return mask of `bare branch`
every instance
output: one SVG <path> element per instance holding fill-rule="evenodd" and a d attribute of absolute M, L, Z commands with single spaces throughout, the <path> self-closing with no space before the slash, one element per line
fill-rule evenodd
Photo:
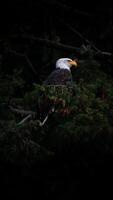
<path fill-rule="evenodd" d="M 43 2 L 54 6 L 62 9 L 68 12 L 71 12 L 76 14 L 81 15 L 88 17 L 92 17 L 96 15 L 95 14 L 91 14 L 86 12 L 81 11 L 70 6 L 63 3 L 59 2 L 55 0 L 50 1 L 44 0 L 42 0 Z"/>
<path fill-rule="evenodd" d="M 85 37 L 78 31 L 74 28 L 70 26 L 71 25 L 58 18 L 56 18 L 70 30 L 77 35 L 84 41 L 92 47 L 97 51 L 101 51 L 93 44 L 92 43 L 91 41 L 90 41 Z"/>
<path fill-rule="evenodd" d="M 21 109 L 14 108 L 11 106 L 9 106 L 10 110 L 15 113 L 17 114 L 24 115 L 22 116 L 27 115 L 32 115 L 34 118 L 36 116 L 36 112 L 23 110 Z"/>
<path fill-rule="evenodd" d="M 113 54 L 109 52 L 99 52 L 104 56 L 106 56 L 113 57 Z"/>
<path fill-rule="evenodd" d="M 16 124 L 19 126 L 26 122 L 27 120 L 34 117 L 35 119 L 36 115 L 36 112 L 30 111 L 22 110 L 15 108 L 14 108 L 11 106 L 9 106 L 10 110 L 15 113 L 23 116 L 23 115 L 27 116 L 25 117 L 18 123 Z M 50 112 L 54 112 L 54 109 L 51 109 L 51 110 L 42 122 L 39 120 L 37 120 L 37 122 L 40 127 L 44 126 L 44 125 L 46 122 L 50 113 Z"/>
<path fill-rule="evenodd" d="M 28 119 L 32 118 L 32 115 L 30 114 L 27 116 L 18 123 L 16 124 L 19 126 L 26 122 Z"/>
<path fill-rule="evenodd" d="M 69 45 L 65 45 L 65 44 L 59 42 L 53 41 L 43 38 L 41 38 L 29 35 L 24 34 L 24 35 L 19 36 L 22 37 L 22 38 L 32 40 L 39 43 L 40 44 L 45 45 L 49 47 L 51 47 L 57 49 L 69 51 L 81 54 L 81 48 L 83 48 L 83 44 L 80 48 L 73 46 Z M 86 50 L 86 51 L 90 51 L 92 46 L 93 49 L 95 50 L 92 50 L 94 56 L 99 56 L 103 55 L 104 56 L 113 57 L 113 54 L 109 52 L 103 52 L 99 49 L 80 33 L 78 31 L 71 27 L 69 26 L 71 25 L 67 24 L 65 25 L 69 27 L 67 28 L 69 28 L 86 42 L 90 45 L 87 46 L 84 45 L 84 46 Z M 13 50 L 13 52 L 11 49 L 11 53 L 12 52 L 16 55 L 20 56 L 24 56 L 25 58 L 25 55 L 18 53 Z M 84 50 L 84 54 L 86 53 Z M 89 47 L 90 46 L 90 49 Z"/>
<path fill-rule="evenodd" d="M 28 64 L 30 68 L 31 68 L 35 75 L 37 75 L 37 71 L 35 69 L 28 56 L 25 54 L 24 56 L 26 60 L 26 61 Z"/>
<path fill-rule="evenodd" d="M 40 38 L 33 36 L 23 35 L 22 37 L 26 39 L 30 39 L 35 41 L 41 44 L 43 44 L 49 47 L 52 47 L 58 49 L 70 51 L 74 51 L 79 52 L 80 50 L 80 48 L 69 45 L 62 44 L 62 43 L 49 40 L 48 39 Z"/>

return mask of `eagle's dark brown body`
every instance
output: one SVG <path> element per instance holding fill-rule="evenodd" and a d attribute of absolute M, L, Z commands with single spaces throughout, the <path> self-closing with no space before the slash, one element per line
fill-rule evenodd
<path fill-rule="evenodd" d="M 46 81 L 45 80 L 43 84 L 46 85 L 68 85 L 72 84 L 72 78 L 71 71 L 70 71 L 67 69 L 62 69 L 58 68 L 52 72 L 49 76 Z"/>

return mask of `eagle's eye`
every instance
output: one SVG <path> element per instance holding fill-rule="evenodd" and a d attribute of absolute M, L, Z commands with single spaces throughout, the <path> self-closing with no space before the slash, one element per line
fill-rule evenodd
<path fill-rule="evenodd" d="M 70 60 L 67 62 L 71 65 L 69 66 L 73 66 L 77 67 L 77 61 L 75 60 Z"/>
<path fill-rule="evenodd" d="M 69 64 L 73 61 L 69 59 L 69 60 L 66 61 L 68 62 Z"/>

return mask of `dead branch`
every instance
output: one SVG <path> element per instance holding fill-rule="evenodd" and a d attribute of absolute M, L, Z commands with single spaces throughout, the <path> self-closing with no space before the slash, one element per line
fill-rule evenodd
<path fill-rule="evenodd" d="M 100 54 L 103 54 L 101 55 L 106 56 L 113 57 L 113 54 L 109 52 L 100 52 Z"/>
<path fill-rule="evenodd" d="M 19 126 L 23 124 L 27 121 L 29 120 L 27 119 L 36 118 L 36 112 L 23 110 L 15 108 L 14 108 L 11 106 L 9 106 L 10 110 L 13 112 L 22 116 L 26 116 L 18 123 L 16 124 Z M 37 120 L 37 122 L 40 127 L 44 126 L 44 125 L 46 122 L 50 113 L 48 113 L 48 114 L 43 121 L 42 123 L 40 120 Z M 53 109 L 52 112 L 54 112 Z"/>
<path fill-rule="evenodd" d="M 33 115 L 31 116 L 34 117 L 36 116 L 36 112 L 24 110 L 12 107 L 13 106 L 9 106 L 10 110 L 15 113 L 23 116 L 29 115 Z"/>
<path fill-rule="evenodd" d="M 64 50 L 62 49 L 70 51 L 74 51 L 81 54 L 80 51 L 81 53 L 81 48 L 75 47 L 70 45 L 66 45 L 58 42 L 48 40 L 48 39 L 39 38 L 32 36 L 27 36 L 28 39 L 31 39 L 36 41 L 42 44 L 46 45 L 50 47 L 58 48 Z M 78 32 L 79 36 L 86 41 L 87 41 L 87 43 L 91 46 L 89 47 L 93 47 L 95 51 L 93 51 L 94 55 L 100 55 L 100 54 L 104 56 L 108 56 L 112 57 L 113 55 L 112 53 L 108 52 L 103 52 L 100 50 L 87 39 Z M 86 48 L 87 50 L 87 45 Z"/>
<path fill-rule="evenodd" d="M 32 115 L 30 114 L 28 115 L 18 123 L 16 124 L 19 126 L 26 122 L 28 119 L 32 118 Z"/>
<path fill-rule="evenodd" d="M 28 64 L 30 68 L 31 68 L 35 75 L 37 75 L 37 71 L 35 69 L 28 56 L 25 54 L 24 56 L 26 60 L 26 61 Z"/>
<path fill-rule="evenodd" d="M 90 41 L 86 38 L 80 33 L 78 31 L 71 27 L 70 26 L 69 24 L 66 24 L 67 27 L 71 29 L 74 33 L 79 34 L 77 35 L 83 39 L 81 40 L 83 40 L 89 44 L 87 45 L 82 45 L 80 48 L 73 46 L 69 45 L 65 45 L 65 44 L 59 42 L 53 41 L 43 38 L 36 37 L 32 35 L 33 36 L 25 34 L 24 34 L 19 37 L 21 37 L 25 39 L 33 40 L 34 41 L 39 43 L 40 44 L 57 49 L 69 51 L 77 53 L 81 55 L 81 51 L 83 56 L 84 53 L 85 54 L 89 51 L 92 50 L 93 55 L 96 56 L 100 57 L 102 56 L 113 57 L 113 54 L 109 52 L 104 52 L 99 49 Z M 10 52 L 15 53 L 13 54 L 20 56 L 24 56 L 25 58 L 25 55 L 17 52 L 13 50 L 10 50 Z M 84 52 L 83 54 L 83 46 L 86 48 L 84 48 Z M 28 61 L 28 56 L 27 58 L 27 63 Z M 91 48 L 92 46 L 93 50 Z M 30 65 L 29 65 L 30 67 L 32 66 Z M 16 38 L 16 35 L 15 36 Z"/>
<path fill-rule="evenodd" d="M 96 55 L 101 55 L 106 56 L 113 57 L 113 54 L 109 52 L 103 52 L 99 49 L 90 41 L 85 37 L 78 31 L 72 27 L 70 26 L 71 25 L 58 18 L 57 19 L 62 23 L 69 29 L 74 33 L 77 35 L 89 45 L 91 46 L 89 47 L 91 47 L 97 52 L 92 52 Z M 88 48 L 87 50 L 87 46 L 84 45 L 86 49 L 87 52 Z"/>
<path fill-rule="evenodd" d="M 66 11 L 67 12 L 71 12 L 76 14 L 81 15 L 88 17 L 94 17 L 95 15 L 96 14 L 92 14 L 85 12 L 82 11 L 74 8 L 70 6 L 60 2 L 56 1 L 57 0 L 52 1 L 42 0 L 43 2 L 49 4 L 49 5 L 53 5 L 54 6 L 62 9 Z"/>
<path fill-rule="evenodd" d="M 23 35 L 22 37 L 26 39 L 30 39 L 35 41 L 41 44 L 43 44 L 49 47 L 52 47 L 58 49 L 70 51 L 74 51 L 79 52 L 80 50 L 80 48 L 69 45 L 66 45 L 59 42 L 49 40 L 44 38 L 40 38 L 33 36 Z"/>
<path fill-rule="evenodd" d="M 95 49 L 93 50 L 100 51 L 94 44 L 93 45 L 91 41 L 90 41 L 85 37 L 78 31 L 74 28 L 70 26 L 71 25 L 65 22 L 61 19 L 57 18 L 59 22 L 60 22 L 64 25 L 70 30 L 77 35 L 84 41 L 88 44 L 93 48 Z"/>

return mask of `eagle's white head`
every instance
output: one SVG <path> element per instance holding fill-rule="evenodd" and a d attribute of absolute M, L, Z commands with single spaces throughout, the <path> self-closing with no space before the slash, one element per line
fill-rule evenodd
<path fill-rule="evenodd" d="M 56 63 L 56 68 L 64 69 L 68 69 L 70 72 L 70 68 L 73 66 L 75 66 L 77 69 L 77 61 L 75 60 L 73 60 L 69 58 L 61 58 L 57 60 Z"/>

